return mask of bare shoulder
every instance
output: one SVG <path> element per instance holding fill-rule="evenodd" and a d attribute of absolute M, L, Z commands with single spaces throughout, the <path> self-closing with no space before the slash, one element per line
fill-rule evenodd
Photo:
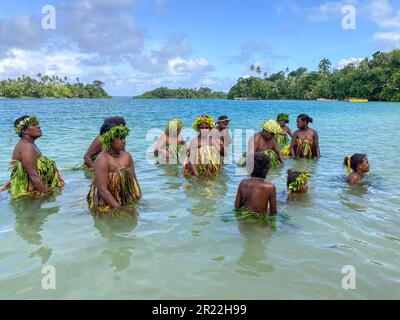
<path fill-rule="evenodd" d="M 121 151 L 121 156 L 122 156 L 131 160 L 131 159 L 133 160 L 131 153 L 130 153 L 127 151 Z"/>
<path fill-rule="evenodd" d="M 104 151 L 102 151 L 102 153 L 101 151 L 97 157 L 95 162 L 104 163 L 104 162 L 108 162 L 108 157 L 106 152 Z"/>
<path fill-rule="evenodd" d="M 263 186 L 264 189 L 270 191 L 275 191 L 276 189 L 275 185 L 274 185 L 270 183 L 265 182 Z"/>

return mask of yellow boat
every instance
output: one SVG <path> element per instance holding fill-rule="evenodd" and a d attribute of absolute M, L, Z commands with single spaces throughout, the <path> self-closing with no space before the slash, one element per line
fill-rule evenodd
<path fill-rule="evenodd" d="M 360 103 L 367 102 L 370 100 L 366 99 L 362 99 L 350 98 L 351 99 L 346 99 L 347 102 L 353 102 Z"/>

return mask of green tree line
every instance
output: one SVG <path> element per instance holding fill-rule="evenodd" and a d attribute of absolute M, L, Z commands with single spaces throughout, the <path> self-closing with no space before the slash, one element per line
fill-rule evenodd
<path fill-rule="evenodd" d="M 67 77 L 59 77 L 55 75 L 51 76 L 45 75 L 38 73 L 36 79 L 24 75 L 15 79 L 9 79 L 0 81 L 0 97 L 9 98 L 111 98 L 103 88 L 104 83 L 102 81 L 96 80 L 91 83 L 83 84 L 77 77 L 75 83 L 69 83 Z"/>
<path fill-rule="evenodd" d="M 216 92 L 211 90 L 210 88 L 204 87 L 197 89 L 180 88 L 178 89 L 170 89 L 165 87 L 161 87 L 154 90 L 146 92 L 138 96 L 133 97 L 139 99 L 227 99 L 227 94 L 223 92 Z"/>
<path fill-rule="evenodd" d="M 318 64 L 318 71 L 308 71 L 304 66 L 290 72 L 288 69 L 267 76 L 265 72 L 261 78 L 262 68 L 254 65 L 250 66 L 250 70 L 256 72 L 258 76 L 253 76 L 246 78 L 239 78 L 237 83 L 229 90 L 228 99 L 241 98 L 278 99 L 312 100 L 320 98 L 333 99 L 361 98 L 373 101 L 389 101 L 396 102 L 400 101 L 400 49 L 388 53 L 376 52 L 371 59 L 365 58 L 364 60 L 351 63 L 342 69 L 332 69 L 330 61 L 325 58 Z"/>

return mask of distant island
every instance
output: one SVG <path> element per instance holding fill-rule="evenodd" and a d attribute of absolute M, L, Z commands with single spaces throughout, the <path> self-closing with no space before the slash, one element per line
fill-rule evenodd
<path fill-rule="evenodd" d="M 51 76 L 40 74 L 37 74 L 37 80 L 25 75 L 16 79 L 9 79 L 0 81 L 0 98 L 111 98 L 103 88 L 104 82 L 95 79 L 92 83 L 84 84 L 79 81 L 79 78 L 76 78 L 76 83 L 69 83 L 67 77 L 62 78 L 55 75 Z"/>
<path fill-rule="evenodd" d="M 330 61 L 326 58 L 320 61 L 317 71 L 309 72 L 306 68 L 302 67 L 290 72 L 288 69 L 269 75 L 265 72 L 261 78 L 262 71 L 261 67 L 252 65 L 249 69 L 259 75 L 245 78 L 239 78 L 236 84 L 229 90 L 228 99 L 240 99 L 253 100 L 258 99 L 285 100 L 345 100 L 349 98 L 357 98 L 349 100 L 360 100 L 400 102 L 400 49 L 388 53 L 376 52 L 371 60 L 367 58 L 349 64 L 342 69 L 332 70 Z"/>
<path fill-rule="evenodd" d="M 134 97 L 132 98 L 139 99 L 227 99 L 228 95 L 223 92 L 212 91 L 210 88 L 204 87 L 197 89 L 182 88 L 176 89 L 170 89 L 165 87 L 161 87 L 154 90 L 146 92 L 140 95 Z"/>

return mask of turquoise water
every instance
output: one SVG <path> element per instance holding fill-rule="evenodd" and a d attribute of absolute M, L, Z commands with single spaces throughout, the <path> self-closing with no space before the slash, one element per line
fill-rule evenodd
<path fill-rule="evenodd" d="M 0 298 L 13 299 L 50 298 L 171 299 L 301 299 L 329 299 L 400 298 L 400 200 L 399 181 L 400 165 L 397 135 L 400 130 L 400 104 L 379 103 L 357 104 L 322 102 L 269 101 L 143 100 L 137 101 L 127 98 L 117 98 L 109 100 L 0 100 L 0 183 L 9 178 L 7 168 L 17 139 L 13 131 L 13 120 L 24 114 L 39 115 L 44 136 L 37 142 L 43 153 L 57 162 L 67 184 L 60 195 L 41 201 L 10 201 L 8 193 L 0 193 Z M 214 115 L 226 114 L 230 116 L 232 129 L 256 129 L 266 119 L 275 117 L 279 112 L 290 113 L 290 127 L 294 129 L 296 115 L 306 112 L 315 119 L 313 126 L 319 133 L 322 157 L 320 161 L 304 160 L 287 160 L 285 168 L 271 171 L 268 180 L 277 185 L 279 214 L 275 228 L 246 225 L 235 220 L 233 205 L 238 184 L 245 177 L 237 173 L 235 164 L 228 164 L 220 177 L 211 181 L 184 179 L 179 167 L 159 167 L 146 160 L 146 152 L 156 140 L 145 141 L 150 128 L 163 128 L 169 118 L 180 117 L 189 128 L 195 117 L 203 113 Z M 81 162 L 86 148 L 97 134 L 103 119 L 112 115 L 123 115 L 132 130 L 127 142 L 127 149 L 132 153 L 144 197 L 138 209 L 139 217 L 95 218 L 88 212 L 85 198 L 90 184 L 91 174 L 71 168 Z M 371 173 L 363 185 L 351 188 L 343 182 L 343 157 L 356 152 L 367 152 L 371 165 Z M 309 170 L 312 174 L 309 193 L 294 202 L 287 202 L 285 191 L 286 170 L 290 167 Z M 56 271 L 56 290 L 42 289 L 42 266 L 53 265 Z M 341 285 L 344 275 L 341 271 L 344 265 L 353 265 L 356 271 L 356 290 L 344 290 Z M 241 148 L 241 142 L 235 138 L 236 146 Z"/>

